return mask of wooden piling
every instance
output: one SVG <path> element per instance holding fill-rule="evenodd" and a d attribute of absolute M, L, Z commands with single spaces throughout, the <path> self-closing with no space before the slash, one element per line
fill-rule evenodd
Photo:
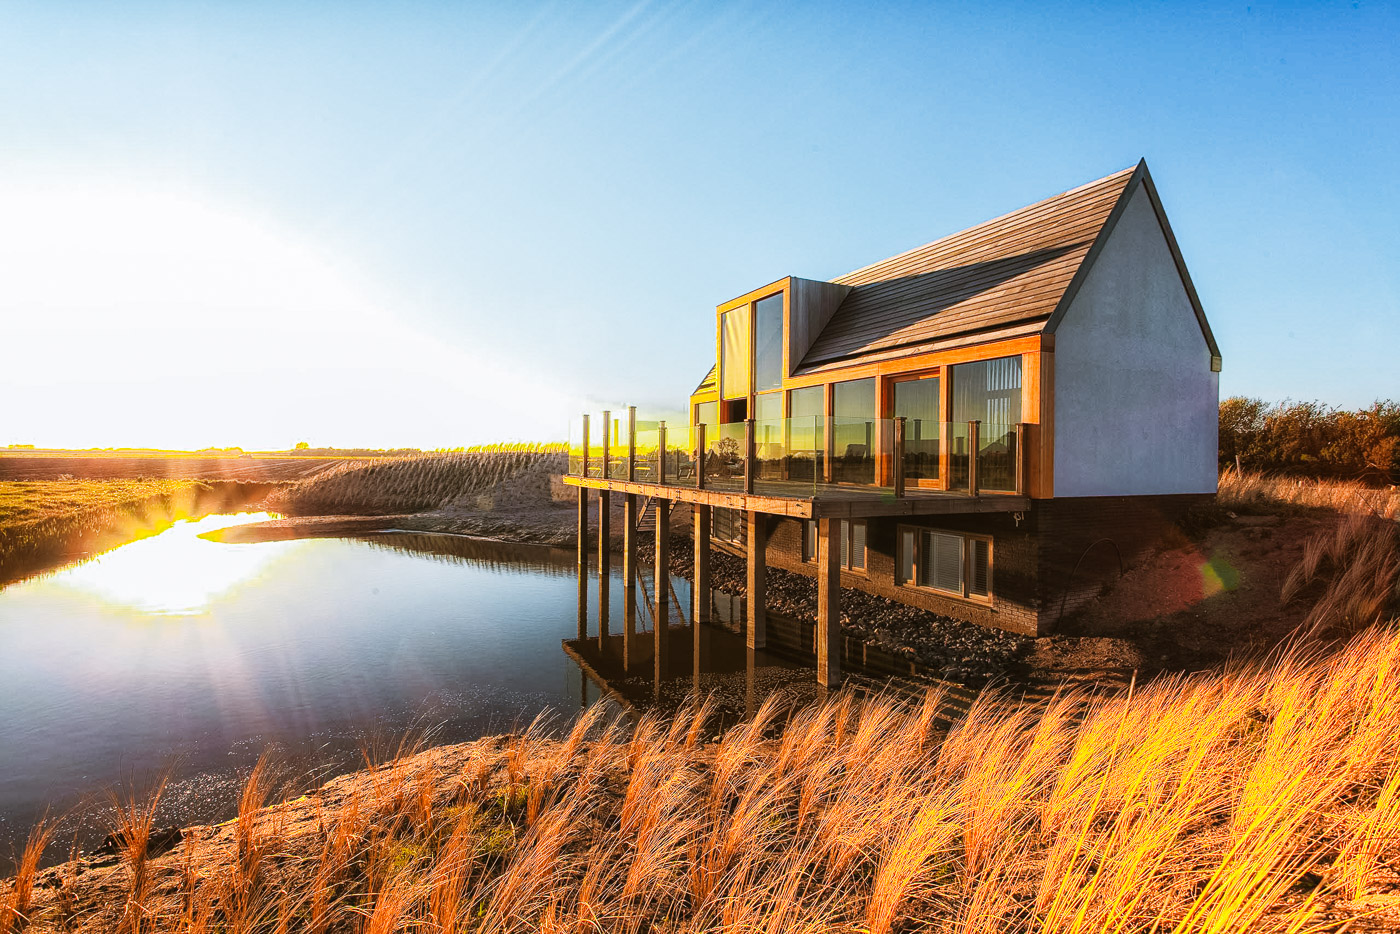
<path fill-rule="evenodd" d="M 821 517 L 818 521 L 818 569 L 817 590 L 818 616 L 816 632 L 817 666 L 817 678 L 820 685 L 827 688 L 838 686 L 841 680 L 840 653 L 841 640 L 840 623 L 840 520 Z"/>
<path fill-rule="evenodd" d="M 598 548 L 598 569 L 599 611 L 598 643 L 600 650 L 605 648 L 609 625 L 611 561 L 611 493 L 607 490 L 599 490 Z"/>
<path fill-rule="evenodd" d="M 748 511 L 746 518 L 748 537 L 747 562 L 747 627 L 746 642 L 748 647 L 756 649 L 766 647 L 766 549 L 767 531 L 763 513 Z"/>
<path fill-rule="evenodd" d="M 655 530 L 654 599 L 655 612 L 653 621 L 655 672 L 655 690 L 659 693 L 661 681 L 667 676 L 669 669 L 669 550 L 670 500 L 656 498 L 655 502 Z"/>
<path fill-rule="evenodd" d="M 637 494 L 625 494 L 624 505 L 624 537 L 623 560 L 624 595 L 623 670 L 630 672 L 636 634 L 637 610 L 637 539 L 638 505 Z"/>
<path fill-rule="evenodd" d="M 578 615 L 578 638 L 582 640 L 587 638 L 587 596 L 588 572 L 588 488 L 578 487 L 577 538 Z"/>

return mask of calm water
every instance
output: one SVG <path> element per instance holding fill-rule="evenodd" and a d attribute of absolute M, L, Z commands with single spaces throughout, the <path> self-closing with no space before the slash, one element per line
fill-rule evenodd
<path fill-rule="evenodd" d="M 573 712 L 598 696 L 560 645 L 577 634 L 578 586 L 573 552 L 441 536 L 405 535 L 228 545 L 198 538 L 199 533 L 266 516 L 252 515 L 187 522 L 89 562 L 0 590 L 0 861 L 45 807 L 72 808 L 123 777 L 138 779 L 166 766 L 174 770 L 167 820 L 206 820 L 226 814 L 238 775 L 270 744 L 302 773 L 347 767 L 366 738 L 394 739 L 415 727 L 434 727 L 438 741 L 469 739 L 528 721 L 544 708 Z M 620 581 L 611 587 L 614 619 L 621 619 Z"/>

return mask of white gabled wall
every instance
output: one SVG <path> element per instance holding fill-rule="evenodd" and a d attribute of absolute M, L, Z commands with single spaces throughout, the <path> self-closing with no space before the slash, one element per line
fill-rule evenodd
<path fill-rule="evenodd" d="M 1211 493 L 1217 490 L 1218 373 L 1212 372 L 1210 352 L 1146 190 L 1138 185 L 1055 332 L 1054 395 L 1054 495 L 1058 497 Z"/>

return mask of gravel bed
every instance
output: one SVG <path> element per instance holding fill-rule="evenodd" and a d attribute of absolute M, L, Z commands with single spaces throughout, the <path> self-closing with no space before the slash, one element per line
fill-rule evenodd
<path fill-rule="evenodd" d="M 975 686 L 1017 675 L 1023 655 L 1035 642 L 1031 638 L 970 623 L 857 590 L 841 588 L 841 625 L 844 632 L 885 650 L 914 659 L 928 674 L 950 681 Z M 770 566 L 767 571 L 766 606 L 770 613 L 792 619 L 813 621 L 817 619 L 816 579 Z M 711 549 L 711 581 L 713 588 L 741 597 L 747 594 L 747 562 L 727 552 Z M 670 551 L 671 573 L 693 582 L 694 558 L 693 542 L 688 537 L 672 536 Z M 654 555 L 654 538 L 648 531 L 638 535 L 639 559 L 648 563 Z"/>

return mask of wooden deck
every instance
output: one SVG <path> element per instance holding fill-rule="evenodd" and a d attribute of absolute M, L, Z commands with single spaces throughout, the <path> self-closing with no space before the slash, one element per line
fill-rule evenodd
<path fill-rule="evenodd" d="M 684 502 L 798 518 L 850 518 L 1028 512 L 1031 507 L 1031 498 L 1021 495 L 985 492 L 977 496 L 954 492 L 908 489 L 903 497 L 895 497 L 890 489 L 824 486 L 814 491 L 811 482 L 756 481 L 754 493 L 728 489 L 703 488 L 592 477 L 565 476 L 564 483 L 577 487 L 643 495 Z"/>

